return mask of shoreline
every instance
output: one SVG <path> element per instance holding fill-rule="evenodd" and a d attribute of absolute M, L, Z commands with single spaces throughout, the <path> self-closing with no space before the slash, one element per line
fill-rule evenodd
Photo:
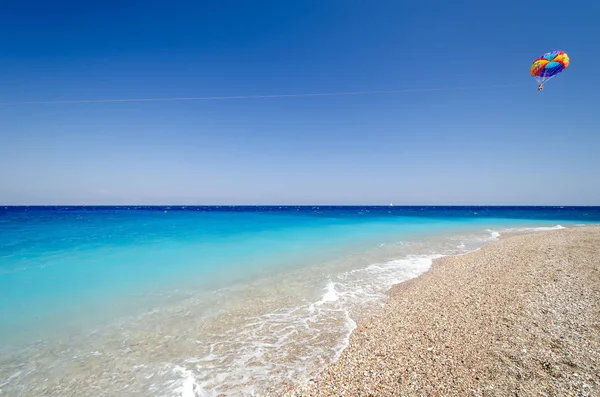
<path fill-rule="evenodd" d="M 579 226 L 538 232 L 514 232 L 502 234 L 499 239 L 469 253 L 435 259 L 430 269 L 417 277 L 395 285 L 388 292 L 389 297 L 381 311 L 360 321 L 350 337 L 350 342 L 337 361 L 329 365 L 316 377 L 286 395 L 293 396 L 347 396 L 464 395 L 482 396 L 527 395 L 545 396 L 561 395 L 600 396 L 600 226 Z"/>
<path fill-rule="evenodd" d="M 232 390 L 253 390 L 261 395 L 280 396 L 303 390 L 293 378 L 305 380 L 321 372 L 318 368 L 336 360 L 348 350 L 348 338 L 355 338 L 357 323 L 359 328 L 376 314 L 386 310 L 390 297 L 397 288 L 419 280 L 442 264 L 445 258 L 464 258 L 512 235 L 540 234 L 539 230 L 564 230 L 558 225 L 529 228 L 517 228 L 498 233 L 491 229 L 472 235 L 441 234 L 429 241 L 417 241 L 406 246 L 408 256 L 397 259 L 372 262 L 370 250 L 353 259 L 371 264 L 341 273 L 342 277 L 328 281 L 326 290 L 320 292 L 316 298 L 296 304 L 277 305 L 266 311 L 264 304 L 275 305 L 284 285 L 286 298 L 299 287 L 289 280 L 267 283 L 270 287 L 264 290 L 255 285 L 260 294 L 252 294 L 254 305 L 247 301 L 244 310 L 232 309 L 209 321 L 197 315 L 196 306 L 177 305 L 158 312 L 147 313 L 136 318 L 141 326 L 130 327 L 121 321 L 97 333 L 52 344 L 33 346 L 20 357 L 16 353 L 14 362 L 0 360 L 0 377 L 7 381 L 2 387 L 7 395 L 61 394 L 85 390 L 90 395 L 127 390 L 132 395 L 147 395 L 148 390 L 157 395 L 236 395 Z M 291 277 L 302 284 L 314 285 L 326 272 L 315 272 L 318 266 L 304 276 Z M 319 389 L 291 395 L 359 395 L 351 392 L 323 394 Z M 431 255 L 430 248 L 448 250 L 445 255 Z M 299 331 L 290 339 L 286 333 L 293 328 Z M 267 360 L 251 360 L 258 352 Z M 241 379 L 245 384 L 228 383 Z M 355 300 L 363 303 L 358 307 L 354 307 Z M 364 373 L 355 375 L 360 382 Z M 365 296 L 373 301 L 365 305 Z M 201 339 L 201 334 L 215 337 Z M 380 254 L 378 245 L 372 252 Z M 335 349 L 335 358 L 329 356 Z M 343 349 L 339 345 L 343 336 Z M 372 394 L 386 396 L 390 393 Z"/>

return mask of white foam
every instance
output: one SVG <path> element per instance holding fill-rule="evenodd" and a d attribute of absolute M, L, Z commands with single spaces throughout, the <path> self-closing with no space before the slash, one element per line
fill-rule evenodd
<path fill-rule="evenodd" d="M 564 229 L 566 228 L 560 224 L 558 225 L 546 227 L 533 227 L 515 228 L 511 228 L 503 229 L 504 232 L 531 232 L 546 231 Z"/>
<path fill-rule="evenodd" d="M 321 305 L 328 302 L 333 302 L 338 300 L 339 299 L 339 295 L 335 287 L 335 283 L 331 282 L 330 281 L 327 285 L 325 294 L 323 296 L 319 301 L 314 304 L 317 305 Z"/>
<path fill-rule="evenodd" d="M 247 318 L 245 323 L 238 328 L 229 330 L 209 344 L 206 356 L 187 359 L 187 365 L 192 365 L 194 373 L 179 366 L 174 366 L 174 371 L 184 375 L 182 381 L 175 386 L 179 396 L 253 395 L 256 384 L 273 383 L 275 376 L 281 379 L 301 379 L 311 372 L 337 359 L 348 345 L 351 333 L 356 327 L 351 310 L 363 304 L 381 304 L 386 298 L 385 292 L 394 284 L 415 277 L 430 268 L 433 259 L 444 255 L 412 255 L 405 258 L 371 265 L 365 268 L 341 273 L 328 282 L 320 299 L 308 304 L 280 309 L 263 315 Z"/>
<path fill-rule="evenodd" d="M 534 232 L 547 231 L 554 230 L 565 229 L 565 227 L 559 224 L 554 226 L 531 227 L 513 228 L 505 228 L 500 230 L 500 232 L 493 230 L 487 230 L 490 234 L 488 241 L 494 241 L 498 240 L 502 233 L 511 233 Z"/>
<path fill-rule="evenodd" d="M 172 371 L 181 377 L 178 385 L 175 390 L 177 396 L 184 397 L 202 397 L 209 396 L 210 393 L 200 388 L 192 371 L 180 366 L 175 366 Z"/>

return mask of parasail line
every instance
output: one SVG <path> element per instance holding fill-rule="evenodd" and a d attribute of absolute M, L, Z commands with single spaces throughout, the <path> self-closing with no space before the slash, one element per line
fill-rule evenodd
<path fill-rule="evenodd" d="M 298 94 L 277 94 L 255 95 L 217 96 L 191 97 L 142 98 L 108 99 L 70 100 L 28 101 L 0 102 L 0 105 L 32 105 L 55 104 L 73 104 L 96 103 L 113 103 L 136 102 L 156 102 L 179 101 L 199 101 L 222 100 L 264 99 L 277 98 L 325 97 L 328 96 L 350 96 L 367 95 L 388 94 L 416 92 L 451 91 L 480 89 L 497 88 L 504 88 L 522 86 L 525 84 L 511 84 L 507 85 L 500 85 L 461 87 L 431 88 L 387 90 L 344 92 L 312 93 Z"/>

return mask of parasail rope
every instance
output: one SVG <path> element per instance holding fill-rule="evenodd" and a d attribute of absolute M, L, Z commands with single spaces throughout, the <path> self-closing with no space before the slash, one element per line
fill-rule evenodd
<path fill-rule="evenodd" d="M 41 105 L 64 104 L 106 103 L 141 102 L 157 102 L 180 101 L 201 101 L 224 100 L 237 100 L 260 99 L 283 98 L 321 97 L 336 96 L 350 96 L 405 93 L 416 92 L 451 91 L 504 88 L 523 86 L 526 84 L 509 84 L 507 85 L 495 85 L 481 86 L 461 87 L 427 88 L 388 90 L 342 92 L 310 93 L 298 94 L 243 95 L 229 96 L 177 97 L 154 98 L 104 99 L 61 100 L 33 101 L 22 101 L 0 102 L 0 105 Z"/>

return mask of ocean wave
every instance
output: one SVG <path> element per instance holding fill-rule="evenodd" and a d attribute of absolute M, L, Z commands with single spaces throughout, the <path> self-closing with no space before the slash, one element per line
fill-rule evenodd
<path fill-rule="evenodd" d="M 559 225 L 552 226 L 538 227 L 530 227 L 514 228 L 510 228 L 502 229 L 502 232 L 506 233 L 523 232 L 534 232 L 545 231 L 556 230 L 565 229 L 565 227 L 559 224 Z"/>
<path fill-rule="evenodd" d="M 429 269 L 434 259 L 444 255 L 410 255 L 405 258 L 370 265 L 365 268 L 341 273 L 327 282 L 318 300 L 298 306 L 279 309 L 263 315 L 247 317 L 243 325 L 229 330 L 220 335 L 213 335 L 206 347 L 209 353 L 203 356 L 187 358 L 184 363 L 168 365 L 163 371 L 179 375 L 176 382 L 169 381 L 164 384 L 159 393 L 183 397 L 229 395 L 254 395 L 257 385 L 273 384 L 275 378 L 285 381 L 305 378 L 321 367 L 336 360 L 348 344 L 351 333 L 356 327 L 352 310 L 371 304 L 379 308 L 387 296 L 385 292 L 393 285 L 415 277 Z"/>
<path fill-rule="evenodd" d="M 180 376 L 176 386 L 170 385 L 173 396 L 195 396 L 210 397 L 220 395 L 254 395 L 260 386 L 277 384 L 277 379 L 284 384 L 307 378 L 327 364 L 336 361 L 349 343 L 351 333 L 356 327 L 355 316 L 360 310 L 381 308 L 387 297 L 387 292 L 393 285 L 417 277 L 429 269 L 435 259 L 448 255 L 463 254 L 477 250 L 486 243 L 497 240 L 501 232 L 487 229 L 486 234 L 452 236 L 443 244 L 430 248 L 428 254 L 411 254 L 395 260 L 374 263 L 362 268 L 342 272 L 328 279 L 318 300 L 298 306 L 283 308 L 263 315 L 247 317 L 243 325 L 229 330 L 221 335 L 213 335 L 214 339 L 207 347 L 209 353 L 203 356 L 189 358 L 183 364 L 185 370 L 179 370 Z M 401 246 L 417 248 L 403 241 Z M 172 368 L 182 368 L 173 364 Z"/>

